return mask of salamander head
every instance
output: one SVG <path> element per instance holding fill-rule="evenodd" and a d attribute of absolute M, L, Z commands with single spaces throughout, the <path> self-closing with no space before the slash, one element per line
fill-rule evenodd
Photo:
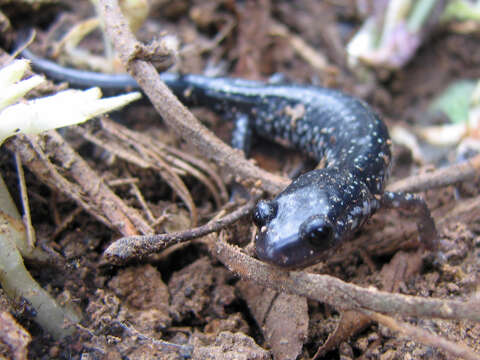
<path fill-rule="evenodd" d="M 332 247 L 341 240 L 344 228 L 339 225 L 338 217 L 343 211 L 338 184 L 334 181 L 324 172 L 317 170 L 300 176 L 272 201 L 260 201 L 255 208 L 253 219 L 258 228 L 256 239 L 256 253 L 261 260 L 284 268 L 299 268 L 315 263 L 321 256 L 323 251 Z"/>

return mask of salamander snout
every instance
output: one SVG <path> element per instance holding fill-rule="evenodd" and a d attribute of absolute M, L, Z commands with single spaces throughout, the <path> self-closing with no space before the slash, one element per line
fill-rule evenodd
<path fill-rule="evenodd" d="M 256 253 L 259 259 L 283 268 L 298 268 L 307 266 L 319 260 L 327 249 L 332 248 L 338 241 L 341 229 L 338 224 L 338 212 L 342 210 L 336 203 L 339 194 L 335 187 L 331 186 L 325 181 L 326 177 L 322 172 L 317 171 L 315 180 L 311 175 L 303 175 L 298 178 L 286 189 L 274 199 L 270 201 L 261 201 L 257 204 L 253 216 L 253 220 L 258 229 L 255 241 Z"/>
<path fill-rule="evenodd" d="M 281 229 L 277 227 L 275 221 L 259 226 L 256 238 L 256 253 L 259 259 L 277 266 L 291 269 L 304 267 L 314 263 L 320 254 L 334 245 L 334 228 L 322 215 L 314 215 L 303 222 L 296 231 L 291 232 L 286 229 Z"/>

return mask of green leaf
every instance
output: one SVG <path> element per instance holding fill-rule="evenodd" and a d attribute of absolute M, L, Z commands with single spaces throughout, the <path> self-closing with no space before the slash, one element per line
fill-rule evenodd
<path fill-rule="evenodd" d="M 439 112 L 443 113 L 454 123 L 460 123 L 468 121 L 468 115 L 471 103 L 471 98 L 476 86 L 476 81 L 470 80 L 460 80 L 447 87 L 441 94 L 436 97 L 430 106 L 429 111 L 434 113 Z"/>

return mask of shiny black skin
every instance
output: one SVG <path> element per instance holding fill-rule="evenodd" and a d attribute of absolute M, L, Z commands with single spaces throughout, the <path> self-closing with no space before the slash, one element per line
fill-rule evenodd
<path fill-rule="evenodd" d="M 325 164 L 324 168 L 311 171 L 301 175 L 271 201 L 262 201 L 257 205 L 253 218 L 258 227 L 256 247 L 257 256 L 262 260 L 286 268 L 299 268 L 315 263 L 322 255 L 323 251 L 337 245 L 351 236 L 380 206 L 379 195 L 383 194 L 391 159 L 390 140 L 386 126 L 365 102 L 338 91 L 310 86 L 275 84 L 228 78 L 213 78 L 197 75 L 183 75 L 163 74 L 162 78 L 177 96 L 186 104 L 205 106 L 227 117 L 243 121 L 241 128 L 250 130 L 263 137 L 285 141 Z M 126 75 L 107 75 L 65 68 L 38 57 L 27 51 L 24 56 L 31 59 L 34 68 L 45 73 L 51 78 L 70 82 L 71 86 L 85 87 L 98 86 L 109 89 L 119 89 L 127 86 L 137 88 L 136 82 Z M 245 139 L 250 131 L 244 130 L 234 136 L 238 144 L 248 143 Z"/>

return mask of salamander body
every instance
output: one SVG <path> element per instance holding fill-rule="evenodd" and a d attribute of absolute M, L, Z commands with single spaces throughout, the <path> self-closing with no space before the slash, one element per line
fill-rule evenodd
<path fill-rule="evenodd" d="M 186 75 L 162 74 L 162 79 L 185 104 L 206 106 L 226 117 L 235 119 L 244 125 L 238 126 L 233 138 L 237 147 L 246 147 L 250 130 L 263 137 L 286 141 L 298 149 L 324 163 L 325 167 L 302 174 L 272 200 L 258 202 L 252 218 L 258 228 L 255 245 L 257 256 L 264 261 L 286 268 L 299 268 L 315 263 L 321 258 L 324 251 L 351 237 L 380 206 L 417 208 L 423 218 L 421 228 L 424 240 L 432 244 L 435 234 L 435 226 L 423 201 L 415 196 L 384 192 L 391 160 L 390 138 L 385 124 L 365 102 L 335 90 L 310 86 L 275 84 L 228 78 L 211 78 L 199 75 Z M 71 86 L 99 86 L 113 89 L 137 86 L 133 79 L 125 75 L 107 75 L 65 68 L 27 52 L 26 57 L 31 59 L 34 67 L 55 79 L 70 82 Z"/>

